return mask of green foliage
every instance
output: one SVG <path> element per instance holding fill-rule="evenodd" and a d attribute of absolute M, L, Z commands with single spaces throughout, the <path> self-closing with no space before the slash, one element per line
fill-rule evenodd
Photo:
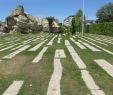
<path fill-rule="evenodd" d="M 21 5 L 19 5 L 15 8 L 18 9 L 23 9 L 25 8 Z"/>
<path fill-rule="evenodd" d="M 71 27 L 72 25 L 72 29 L 70 30 L 72 30 L 72 34 L 75 34 L 75 26 L 76 28 L 75 23 L 75 17 L 73 17 Z"/>
<path fill-rule="evenodd" d="M 103 6 L 98 10 L 96 15 L 97 15 L 98 20 L 96 21 L 101 23 L 104 22 L 113 22 L 113 3 L 108 3 L 107 5 Z"/>
<path fill-rule="evenodd" d="M 75 16 L 79 18 L 82 18 L 83 14 L 82 10 L 80 10 L 82 9 L 78 10 Z"/>
<path fill-rule="evenodd" d="M 46 17 L 47 21 L 48 19 L 49 24 L 49 28 L 50 32 L 53 32 L 52 29 L 53 22 L 55 21 L 55 18 L 50 16 L 51 17 Z"/>
<path fill-rule="evenodd" d="M 54 17 L 46 17 L 46 18 L 48 21 L 51 26 L 52 24 L 55 19 Z"/>
<path fill-rule="evenodd" d="M 103 6 L 98 10 L 96 16 L 97 14 L 97 23 L 96 24 L 88 25 L 85 27 L 85 32 L 90 33 L 104 35 L 113 36 L 113 3 L 109 3 Z"/>
<path fill-rule="evenodd" d="M 95 34 L 104 35 L 113 36 L 113 22 L 109 23 L 99 23 L 91 25 L 87 25 L 86 28 L 85 28 L 87 33 L 91 33 Z"/>
<path fill-rule="evenodd" d="M 72 30 L 70 26 L 69 28 L 68 26 L 67 31 L 68 36 L 71 36 L 72 33 L 70 31 Z"/>
<path fill-rule="evenodd" d="M 78 10 L 76 14 L 73 18 L 71 24 L 71 28 L 72 26 L 71 31 L 72 29 L 72 34 L 76 34 L 76 32 L 80 32 L 81 31 L 82 19 L 83 14 L 82 10 Z"/>
<path fill-rule="evenodd" d="M 59 33 L 64 33 L 65 31 L 65 26 L 61 23 L 59 23 L 59 27 L 60 25 L 59 29 Z"/>
<path fill-rule="evenodd" d="M 65 28 L 64 32 L 69 35 L 73 34 L 72 33 L 71 30 L 72 32 L 72 27 L 70 26 L 66 27 L 68 26 L 64 26 Z"/>

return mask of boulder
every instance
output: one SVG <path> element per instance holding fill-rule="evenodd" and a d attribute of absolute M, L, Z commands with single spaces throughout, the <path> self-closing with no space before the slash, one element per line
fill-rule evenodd
<path fill-rule="evenodd" d="M 9 33 L 10 31 L 8 27 L 4 26 L 0 29 L 0 31 L 2 31 L 4 33 Z"/>
<path fill-rule="evenodd" d="M 30 28 L 31 30 L 36 31 L 42 31 L 43 26 L 42 25 L 32 24 L 31 23 Z"/>
<path fill-rule="evenodd" d="M 18 22 L 24 22 L 29 23 L 29 19 L 24 15 L 19 15 L 18 17 L 14 17 L 14 19 Z"/>
<path fill-rule="evenodd" d="M 2 23 L 0 23 L 0 31 L 5 33 L 9 33 L 9 29 L 6 23 L 4 22 Z"/>
<path fill-rule="evenodd" d="M 47 20 L 48 19 L 42 19 L 42 23 L 41 23 L 43 27 L 43 30 L 44 32 L 49 31 L 49 24 Z"/>
<path fill-rule="evenodd" d="M 16 26 L 20 28 L 29 29 L 30 27 L 29 23 L 18 21 L 20 22 L 17 22 Z"/>
<path fill-rule="evenodd" d="M 16 20 L 11 16 L 9 16 L 6 18 L 6 22 L 8 26 L 14 26 L 16 24 Z"/>
<path fill-rule="evenodd" d="M 36 32 L 34 33 L 41 31 L 49 31 L 49 25 L 48 20 L 44 18 L 42 19 L 38 17 L 35 17 L 29 14 L 24 13 L 24 7 L 20 5 L 16 7 L 17 8 L 13 10 L 11 14 L 11 15 L 6 18 L 6 26 L 3 27 L 3 30 L 10 32 L 9 31 L 12 33 L 17 32 L 25 33 L 34 32 L 32 33 Z M 58 28 L 59 28 L 58 24 L 54 22 L 53 25 L 53 30 L 56 32 L 58 32 Z"/>
<path fill-rule="evenodd" d="M 57 25 L 59 24 L 54 21 L 52 27 L 52 29 L 54 33 L 58 33 L 59 31 L 59 27 L 61 26 Z"/>
<path fill-rule="evenodd" d="M 11 16 L 17 16 L 25 14 L 24 13 L 24 7 L 20 5 L 18 6 L 17 6 L 15 10 L 12 10 Z"/>
<path fill-rule="evenodd" d="M 33 16 L 29 14 L 26 14 L 26 16 L 31 22 L 35 22 L 36 24 L 37 20 L 36 22 L 36 17 Z"/>

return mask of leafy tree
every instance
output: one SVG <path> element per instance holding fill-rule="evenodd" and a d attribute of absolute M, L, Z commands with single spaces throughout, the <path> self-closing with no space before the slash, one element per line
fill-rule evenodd
<path fill-rule="evenodd" d="M 64 33 L 66 28 L 62 23 L 59 23 L 59 27 L 60 25 L 59 29 L 59 33 Z"/>
<path fill-rule="evenodd" d="M 82 18 L 83 14 L 82 10 L 80 10 L 82 9 L 78 10 L 75 16 L 79 18 Z"/>
<path fill-rule="evenodd" d="M 53 23 L 55 20 L 55 18 L 53 17 L 46 17 L 47 21 L 48 19 L 49 25 L 49 29 L 51 33 L 53 32 L 52 27 Z"/>
<path fill-rule="evenodd" d="M 101 22 L 99 23 L 106 22 L 113 22 L 113 3 L 109 3 L 103 6 L 98 10 L 96 14 L 97 18 L 97 22 Z"/>
<path fill-rule="evenodd" d="M 76 28 L 75 23 L 75 17 L 73 17 L 72 20 L 71 24 L 72 28 L 71 31 L 72 29 L 72 34 L 75 34 L 76 30 L 75 32 L 75 26 Z"/>
<path fill-rule="evenodd" d="M 71 23 L 72 29 L 72 34 L 76 34 L 77 31 L 81 32 L 79 31 L 81 31 L 82 19 L 83 14 L 82 10 L 78 10 L 76 14 L 73 18 Z"/>

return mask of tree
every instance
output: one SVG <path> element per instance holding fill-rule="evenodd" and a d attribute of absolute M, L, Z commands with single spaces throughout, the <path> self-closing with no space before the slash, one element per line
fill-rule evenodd
<path fill-rule="evenodd" d="M 51 33 L 53 32 L 52 27 L 53 23 L 55 20 L 55 18 L 53 17 L 46 17 L 46 18 L 48 21 L 49 25 L 49 29 Z"/>
<path fill-rule="evenodd" d="M 72 29 L 72 34 L 75 34 L 76 33 L 75 28 L 76 27 L 75 24 L 75 17 L 73 17 L 72 20 L 71 24 L 72 28 L 71 31 Z"/>
<path fill-rule="evenodd" d="M 97 18 L 97 22 L 101 22 L 99 23 L 106 22 L 113 22 L 113 3 L 109 3 L 103 6 L 98 10 L 96 14 Z"/>
<path fill-rule="evenodd" d="M 64 33 L 66 28 L 62 23 L 59 23 L 59 33 Z"/>
<path fill-rule="evenodd" d="M 82 18 L 83 14 L 82 10 L 80 10 L 82 9 L 78 10 L 75 16 L 79 18 Z"/>
<path fill-rule="evenodd" d="M 71 31 L 72 29 L 72 34 L 77 34 L 75 33 L 79 31 L 80 32 L 81 31 L 82 19 L 83 14 L 82 10 L 78 10 L 76 14 L 72 19 L 71 25 L 72 27 Z"/>

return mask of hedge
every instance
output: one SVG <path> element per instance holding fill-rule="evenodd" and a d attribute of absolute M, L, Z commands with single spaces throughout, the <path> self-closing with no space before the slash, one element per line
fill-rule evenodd
<path fill-rule="evenodd" d="M 96 34 L 103 35 L 113 36 L 113 22 L 111 23 L 98 23 L 90 25 L 85 26 L 85 32 L 88 33 Z"/>

